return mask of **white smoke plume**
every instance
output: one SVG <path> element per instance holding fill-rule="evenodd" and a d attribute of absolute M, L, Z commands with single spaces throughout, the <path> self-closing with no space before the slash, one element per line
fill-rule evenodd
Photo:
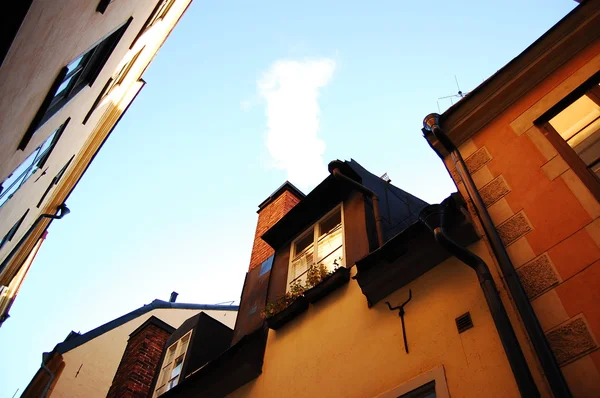
<path fill-rule="evenodd" d="M 277 168 L 286 171 L 288 180 L 302 188 L 314 186 L 324 178 L 327 172 L 323 157 L 326 144 L 318 137 L 319 127 L 319 106 L 318 102 L 319 90 L 330 82 L 335 68 L 335 62 L 330 59 L 318 59 L 301 61 L 289 60 L 281 60 L 274 63 L 258 82 L 258 94 L 266 101 L 267 131 L 266 144 Z"/>

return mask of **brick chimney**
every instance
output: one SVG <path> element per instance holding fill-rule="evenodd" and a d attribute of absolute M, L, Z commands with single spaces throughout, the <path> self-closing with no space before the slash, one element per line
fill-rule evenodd
<path fill-rule="evenodd" d="M 151 395 L 150 390 L 155 374 L 160 370 L 160 361 L 167 341 L 175 329 L 153 315 L 130 335 L 128 342 L 106 398 L 146 398 Z"/>
<path fill-rule="evenodd" d="M 258 215 L 258 219 L 251 256 L 249 267 L 249 271 L 260 265 L 265 260 L 273 254 L 274 250 L 265 242 L 261 238 L 262 235 L 296 205 L 305 195 L 291 183 L 287 181 L 259 205 Z"/>

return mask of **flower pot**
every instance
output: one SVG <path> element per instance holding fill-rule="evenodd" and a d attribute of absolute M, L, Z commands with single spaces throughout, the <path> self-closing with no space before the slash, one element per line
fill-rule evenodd
<path fill-rule="evenodd" d="M 350 268 L 342 267 L 337 269 L 334 273 L 328 276 L 319 283 L 319 284 L 304 292 L 304 296 L 310 303 L 314 303 L 318 301 L 333 291 L 337 289 L 345 284 L 349 282 L 350 276 Z"/>
<path fill-rule="evenodd" d="M 303 297 L 298 297 L 295 301 L 282 311 L 266 319 L 267 324 L 270 329 L 277 330 L 288 322 L 308 309 L 308 301 Z"/>

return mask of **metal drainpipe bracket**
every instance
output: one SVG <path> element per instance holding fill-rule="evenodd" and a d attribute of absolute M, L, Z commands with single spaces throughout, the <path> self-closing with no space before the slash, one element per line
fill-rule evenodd
<path fill-rule="evenodd" d="M 407 341 L 405 324 L 404 319 L 405 312 L 404 307 L 407 303 L 411 301 L 412 297 L 412 289 L 409 289 L 409 296 L 407 300 L 399 306 L 393 307 L 392 307 L 390 303 L 386 301 L 386 303 L 390 311 L 393 311 L 398 310 L 398 314 L 401 319 L 403 338 L 404 343 L 405 351 L 407 354 L 409 353 Z"/>

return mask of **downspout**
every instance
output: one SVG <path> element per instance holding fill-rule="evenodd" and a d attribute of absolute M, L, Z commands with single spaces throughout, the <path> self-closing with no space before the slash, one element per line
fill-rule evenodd
<path fill-rule="evenodd" d="M 478 256 L 458 244 L 447 235 L 445 228 L 449 222 L 447 214 L 448 208 L 447 201 L 453 199 L 446 199 L 442 204 L 428 206 L 421 211 L 419 218 L 433 233 L 437 243 L 445 249 L 474 270 L 477 276 L 509 363 L 522 397 L 539 397 L 540 395 L 532 376 L 518 341 L 500 297 L 487 264 Z"/>
<path fill-rule="evenodd" d="M 339 168 L 336 167 L 330 170 L 331 174 L 339 180 L 347 182 L 351 185 L 357 190 L 365 195 L 369 196 L 372 200 L 378 241 L 378 247 L 382 246 L 384 242 L 384 239 L 382 227 L 382 218 L 380 213 L 379 204 L 379 197 L 373 191 L 349 177 L 342 173 Z"/>
<path fill-rule="evenodd" d="M 41 394 L 40 398 L 46 398 L 49 390 L 54 380 L 55 376 L 55 375 L 43 362 L 41 366 L 44 371 L 45 371 L 49 374 L 50 378 L 44 389 Z"/>
<path fill-rule="evenodd" d="M 522 320 L 530 340 L 537 355 L 551 390 L 555 397 L 568 397 L 572 396 L 567 384 L 547 341 L 544 333 L 534 312 L 530 302 L 517 275 L 514 267 L 475 184 L 459 151 L 442 129 L 439 123 L 440 115 L 433 113 L 425 117 L 423 132 L 430 131 L 451 156 L 455 166 L 458 171 L 490 243 L 493 252 L 496 257 L 505 281 Z"/>
<path fill-rule="evenodd" d="M 4 260 L 0 266 L 0 272 L 2 272 L 19 249 L 35 229 L 42 219 L 47 218 L 52 219 L 62 219 L 66 215 L 70 213 L 70 211 L 64 202 L 58 208 L 56 214 L 42 214 L 38 216 L 38 217 L 32 225 L 15 246 Z"/>

